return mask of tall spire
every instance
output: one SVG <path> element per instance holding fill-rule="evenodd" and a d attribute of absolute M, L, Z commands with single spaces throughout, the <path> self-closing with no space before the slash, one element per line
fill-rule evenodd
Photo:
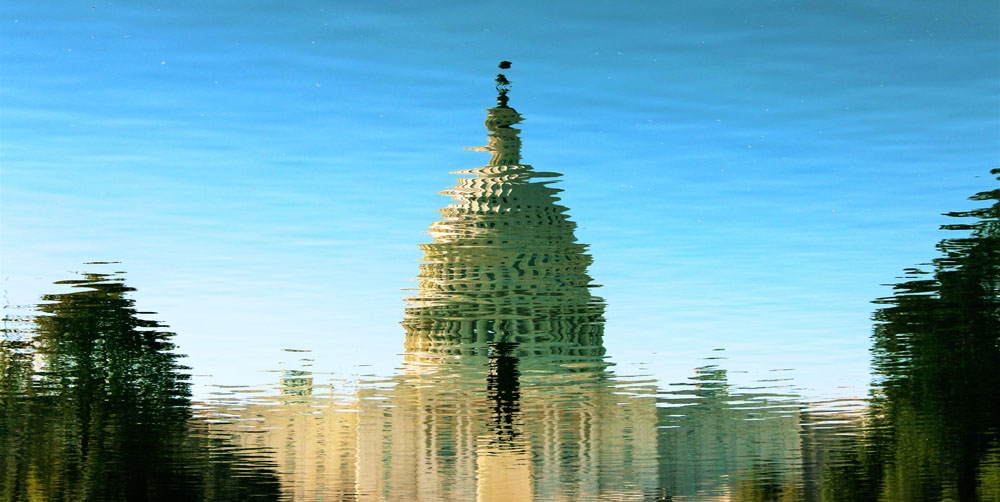
<path fill-rule="evenodd" d="M 507 95 L 511 84 L 505 75 L 501 73 L 495 79 L 498 94 L 496 107 L 487 109 L 488 114 L 485 124 L 488 130 L 488 146 L 466 148 L 473 151 L 485 151 L 493 153 L 488 166 L 500 166 L 519 165 L 521 160 L 520 153 L 521 140 L 518 136 L 521 130 L 510 126 L 520 122 L 523 118 L 516 110 L 507 105 L 509 99 Z M 512 64 L 508 61 L 502 61 L 498 67 L 502 69 L 508 69 Z"/>
<path fill-rule="evenodd" d="M 496 84 L 496 88 L 499 94 L 497 100 L 499 108 L 506 108 L 509 99 L 507 96 L 511 83 L 503 73 L 497 75 L 495 80 Z M 501 69 L 509 69 L 512 64 L 508 61 L 503 61 L 497 66 Z"/>

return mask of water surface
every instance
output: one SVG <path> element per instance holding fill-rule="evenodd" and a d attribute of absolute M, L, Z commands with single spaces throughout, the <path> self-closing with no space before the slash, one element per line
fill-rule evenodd
<path fill-rule="evenodd" d="M 989 397 L 997 385 L 996 190 L 999 17 L 996 4 L 932 5 L 646 5 L 396 5 L 390 9 L 308 3 L 286 6 L 55 4 L 3 4 L 2 151 L 4 327 L 4 498 L 9 499 L 142 499 L 453 500 L 499 497 L 545 500 L 992 500 L 997 484 L 997 410 Z M 492 104 L 497 61 L 512 59 L 510 105 Z M 488 160 L 463 148 L 480 143 L 486 106 Z"/>

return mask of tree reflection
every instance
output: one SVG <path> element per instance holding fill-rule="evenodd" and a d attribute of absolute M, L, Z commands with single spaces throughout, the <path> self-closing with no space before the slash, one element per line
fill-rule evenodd
<path fill-rule="evenodd" d="M 970 222 L 944 225 L 947 230 L 964 232 L 966 236 L 945 238 L 937 247 L 942 256 L 934 260 L 930 272 L 911 268 L 892 296 L 875 301 L 882 306 L 874 315 L 873 352 L 876 383 L 866 436 L 847 460 L 847 465 L 830 469 L 826 494 L 835 500 L 987 500 L 989 487 L 981 481 L 996 476 L 996 452 L 1000 430 L 1000 400 L 996 399 L 996 389 L 1000 388 L 1000 202 L 1000 189 L 973 195 L 972 200 L 993 202 L 991 206 L 964 212 L 947 213 L 952 217 L 974 219 Z"/>
<path fill-rule="evenodd" d="M 3 412 L 0 438 L 5 453 L 2 492 L 3 500 L 171 500 L 228 499 L 232 496 L 277 498 L 274 477 L 232 451 L 226 451 L 218 440 L 194 433 L 188 377 L 170 340 L 173 334 L 163 330 L 158 322 L 142 317 L 126 294 L 135 291 L 114 275 L 83 274 L 82 278 L 58 283 L 74 291 L 43 296 L 31 328 L 19 333 L 6 330 L 2 356 L 4 379 L 0 408 Z"/>

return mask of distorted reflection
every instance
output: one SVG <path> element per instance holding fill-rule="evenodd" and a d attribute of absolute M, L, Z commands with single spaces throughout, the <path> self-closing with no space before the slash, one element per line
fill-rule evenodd
<path fill-rule="evenodd" d="M 278 499 L 278 480 L 263 464 L 240 453 L 220 439 L 202 433 L 207 429 L 191 419 L 188 379 L 170 340 L 173 334 L 162 330 L 159 323 L 142 317 L 126 294 L 134 290 L 113 274 L 84 274 L 81 278 L 57 283 L 75 289 L 70 293 L 45 295 L 36 315 L 6 319 L 0 362 L 3 377 L 0 392 L 0 466 L 0 496 L 3 500 L 108 501 L 239 499 Z"/>
<path fill-rule="evenodd" d="M 972 200 L 991 202 L 989 207 L 947 214 L 967 221 L 942 227 L 963 235 L 944 239 L 938 245 L 941 256 L 932 262 L 932 270 L 908 269 L 903 281 L 894 286 L 895 295 L 875 302 L 883 306 L 874 315 L 873 353 L 876 378 L 866 429 L 855 448 L 840 455 L 836 466 L 829 469 L 825 490 L 838 500 L 936 501 L 941 500 L 1000 500 L 1000 401 L 996 394 L 1000 384 L 1000 199 L 1000 189 L 973 195 Z"/>
<path fill-rule="evenodd" d="M 498 78 L 498 106 L 487 110 L 488 145 L 474 149 L 492 154 L 488 165 L 456 173 L 466 176 L 445 193 L 455 200 L 429 228 L 433 241 L 424 245 L 417 293 L 408 299 L 404 317 L 405 349 L 401 370 L 392 378 L 364 382 L 349 390 L 339 383 L 314 387 L 305 370 L 285 371 L 279 393 L 248 405 L 236 399 L 218 409 L 233 418 L 220 429 L 256 432 L 242 435 L 243 445 L 274 449 L 285 486 L 297 500 L 332 498 L 413 501 L 464 500 L 493 501 L 675 500 L 712 499 L 773 500 L 772 494 L 793 500 L 802 491 L 803 479 L 798 473 L 804 455 L 797 437 L 803 409 L 792 394 L 738 390 L 728 383 L 725 370 L 715 365 L 698 368 L 691 380 L 664 392 L 649 376 L 621 376 L 612 371 L 603 347 L 604 305 L 587 270 L 592 261 L 551 184 L 557 173 L 539 172 L 521 162 L 518 124 L 523 117 L 507 104 L 509 81 Z M 822 445 L 825 435 L 816 432 L 813 443 Z"/>
<path fill-rule="evenodd" d="M 800 444 L 800 425 L 803 419 L 802 406 L 793 395 L 763 391 L 751 392 L 735 389 L 728 381 L 727 370 L 713 364 L 697 368 L 688 387 L 665 394 L 660 403 L 672 405 L 663 409 L 660 418 L 660 482 L 671 494 L 698 494 L 703 497 L 713 496 L 733 500 L 779 500 L 766 494 L 781 494 L 780 500 L 798 500 L 801 496 L 803 480 L 801 474 L 804 452 Z M 750 495 L 764 488 L 765 493 Z"/>
<path fill-rule="evenodd" d="M 401 367 L 390 377 L 328 374 L 315 371 L 307 350 L 298 350 L 298 367 L 283 367 L 272 390 L 233 386 L 193 404 L 188 375 L 165 327 L 137 310 L 120 273 L 87 273 L 57 284 L 67 292 L 44 296 L 33 312 L 5 316 L 0 351 L 0 500 L 105 501 L 266 500 L 453 501 L 847 501 L 1000 500 L 1000 255 L 1000 189 L 972 197 L 991 206 L 949 215 L 966 221 L 943 227 L 963 235 L 943 240 L 930 270 L 909 269 L 891 297 L 877 300 L 872 354 L 875 376 L 870 397 L 804 403 L 789 378 L 766 378 L 738 386 L 721 350 L 693 369 L 686 381 L 665 384 L 640 371 L 615 370 L 604 349 L 605 306 L 587 269 L 593 263 L 553 185 L 560 175 L 521 164 L 520 114 L 509 106 L 510 81 L 497 75 L 497 106 L 487 110 L 488 145 L 472 149 L 490 153 L 488 165 L 455 173 L 463 176 L 446 194 L 454 200 L 431 226 L 415 293 L 407 299 L 402 324 L 405 336 Z"/>
<path fill-rule="evenodd" d="M 418 479 L 416 487 L 388 483 L 372 486 L 375 492 L 388 498 L 412 497 L 415 487 L 419 500 L 581 500 L 652 496 L 656 489 L 656 422 L 655 389 L 646 388 L 644 400 L 627 397 L 607 368 L 603 345 L 603 302 L 591 294 L 592 281 L 586 270 L 592 260 L 574 236 L 574 228 L 550 183 L 556 173 L 542 173 L 520 162 L 519 114 L 507 105 L 506 87 L 501 87 L 498 106 L 487 110 L 488 145 L 477 149 L 492 154 L 488 165 L 459 173 L 470 176 L 445 193 L 455 200 L 429 228 L 434 241 L 421 246 L 426 254 L 419 275 L 419 293 L 410 299 L 405 313 L 406 351 L 403 371 L 385 397 L 392 406 L 380 413 L 390 423 L 380 443 L 388 445 L 390 457 L 411 456 L 374 476 L 377 480 Z M 414 430 L 395 430 L 402 423 L 414 424 Z"/>

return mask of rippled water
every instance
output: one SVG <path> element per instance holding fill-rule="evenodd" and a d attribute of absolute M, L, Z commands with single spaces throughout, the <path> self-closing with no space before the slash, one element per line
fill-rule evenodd
<path fill-rule="evenodd" d="M 2 240 L 5 309 L 0 367 L 0 500 L 761 500 L 1000 500 L 1000 191 L 997 187 L 1000 8 L 984 1 L 947 9 L 929 5 L 673 5 L 394 5 L 392 10 L 304 2 L 282 8 L 250 3 L 235 9 L 202 3 L 72 5 L 58 3 L 1 5 L 3 28 Z M 485 105 L 487 142 L 475 152 Z"/>

